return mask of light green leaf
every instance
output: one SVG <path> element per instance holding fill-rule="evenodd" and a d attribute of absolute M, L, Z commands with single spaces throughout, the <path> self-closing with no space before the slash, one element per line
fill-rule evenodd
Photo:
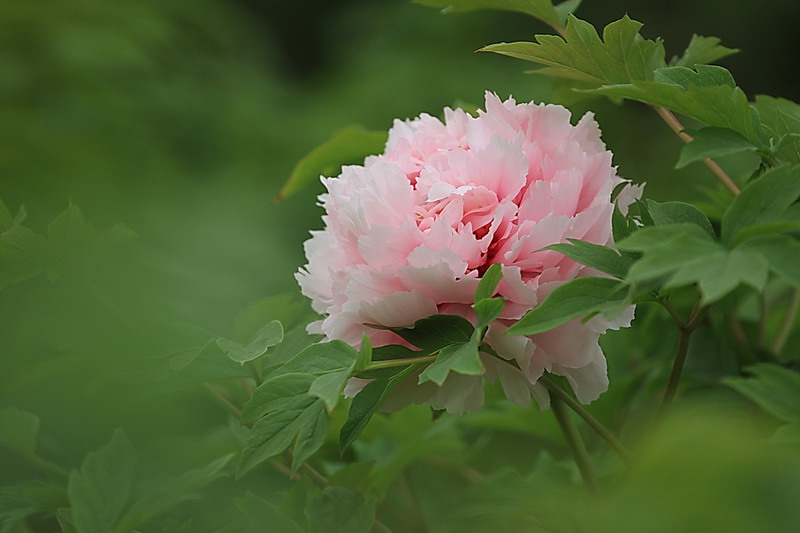
<path fill-rule="evenodd" d="M 800 422 L 800 374 L 792 370 L 773 364 L 764 363 L 749 367 L 745 370 L 753 377 L 732 377 L 723 379 L 723 383 L 733 388 L 750 399 L 771 415 L 785 422 Z"/>
<path fill-rule="evenodd" d="M 525 315 L 515 324 L 508 328 L 507 333 L 513 335 L 533 335 L 551 330 L 578 317 L 615 308 L 619 306 L 629 298 L 629 293 L 624 284 L 619 281 L 605 278 L 582 277 L 559 286 L 540 304 Z"/>
<path fill-rule="evenodd" d="M 477 321 L 476 330 L 481 330 L 480 335 L 482 336 L 485 332 L 484 330 L 495 320 L 499 317 L 505 307 L 505 300 L 501 298 L 487 298 L 478 302 L 473 306 L 476 313 Z"/>
<path fill-rule="evenodd" d="M 298 399 L 305 398 L 312 384 L 317 379 L 314 375 L 299 373 L 286 373 L 268 379 L 254 390 L 253 394 L 249 401 L 244 405 L 241 419 L 242 423 L 252 422 L 273 411 L 279 410 L 289 405 L 294 405 Z"/>
<path fill-rule="evenodd" d="M 735 199 L 724 215 L 722 221 L 722 241 L 727 244 L 734 244 L 741 240 L 737 238 L 739 233 L 749 227 L 773 221 L 782 220 L 786 212 L 800 196 L 800 167 L 781 167 L 770 170 L 754 181 L 748 184 Z"/>
<path fill-rule="evenodd" d="M 347 381 L 351 373 L 351 368 L 319 375 L 311 385 L 308 391 L 310 395 L 315 396 L 321 399 L 330 411 L 336 406 Z"/>
<path fill-rule="evenodd" d="M 662 42 L 644 39 L 639 33 L 642 24 L 625 16 L 605 27 L 602 41 L 592 25 L 569 14 L 564 38 L 548 35 L 536 35 L 537 42 L 500 43 L 487 46 L 480 50 L 493 52 L 545 65 L 538 73 L 601 85 L 626 83 L 638 80 L 653 80 L 653 70 L 665 66 Z"/>
<path fill-rule="evenodd" d="M 473 302 L 477 304 L 481 300 L 495 296 L 496 289 L 502 277 L 502 265 L 498 263 L 490 266 L 484 273 L 477 287 Z"/>
<path fill-rule="evenodd" d="M 626 280 L 635 283 L 655 279 L 682 269 L 688 263 L 721 253 L 724 254 L 724 248 L 709 239 L 699 239 L 691 235 L 680 235 L 644 252 L 644 256 L 632 265 Z"/>
<path fill-rule="evenodd" d="M 369 131 L 358 125 L 349 125 L 333 133 L 329 140 L 314 149 L 296 164 L 288 179 L 279 192 L 277 200 L 281 200 L 295 193 L 322 175 L 329 176 L 338 174 L 342 165 L 362 163 L 366 156 L 377 154 L 383 151 L 387 137 L 386 132 Z"/>
<path fill-rule="evenodd" d="M 689 44 L 681 57 L 674 60 L 672 64 L 676 66 L 682 66 L 691 68 L 698 64 L 706 64 L 715 62 L 717 60 L 739 52 L 739 49 L 731 49 L 720 45 L 720 39 L 716 37 L 705 37 L 694 34 L 691 39 Z"/>
<path fill-rule="evenodd" d="M 362 334 L 361 346 L 359 350 L 357 360 L 354 366 L 354 370 L 361 371 L 373 360 L 373 351 L 371 339 L 366 334 Z"/>
<path fill-rule="evenodd" d="M 474 330 L 472 324 L 464 318 L 456 315 L 434 315 L 415 322 L 414 326 L 407 328 L 392 328 L 390 329 L 421 350 L 418 355 L 426 355 L 436 352 L 444 347 L 469 341 Z"/>
<path fill-rule="evenodd" d="M 108 533 L 114 530 L 117 523 L 130 501 L 138 457 L 132 445 L 122 430 L 117 430 L 108 444 L 95 452 L 89 453 L 82 463 L 80 471 L 73 470 L 69 477 L 68 492 L 71 505 L 71 515 L 77 533 Z"/>
<path fill-rule="evenodd" d="M 646 227 L 638 230 L 628 237 L 616 243 L 617 247 L 622 250 L 638 251 L 643 252 L 662 246 L 671 240 L 681 237 L 692 238 L 696 240 L 713 243 L 707 231 L 697 224 L 689 223 L 680 223 Z"/>
<path fill-rule="evenodd" d="M 632 262 L 630 258 L 622 256 L 612 249 L 608 247 L 576 239 L 568 239 L 569 243 L 562 243 L 549 246 L 543 250 L 555 250 L 565 255 L 571 259 L 579 263 L 609 274 L 621 279 L 624 278 Z"/>
<path fill-rule="evenodd" d="M 648 213 L 651 219 L 656 226 L 661 226 L 686 223 L 698 225 L 708 233 L 712 238 L 716 238 L 716 233 L 711 223 L 702 211 L 690 204 L 679 202 L 669 202 L 661 203 L 650 200 L 646 201 Z"/>
<path fill-rule="evenodd" d="M 339 340 L 330 341 L 314 344 L 303 350 L 279 369 L 279 373 L 302 373 L 318 375 L 353 368 L 358 357 L 358 352 L 347 344 Z"/>
<path fill-rule="evenodd" d="M 554 6 L 556 12 L 561 26 L 565 26 L 567 22 L 569 15 L 575 12 L 581 4 L 583 0 L 566 0 Z"/>
<path fill-rule="evenodd" d="M 11 407 L 0 410 L 0 445 L 4 446 L 22 456 L 35 462 L 39 460 L 36 452 L 36 448 L 37 436 L 40 424 L 39 418 L 32 413 L 21 410 L 15 407 Z"/>
<path fill-rule="evenodd" d="M 312 335 L 307 332 L 305 325 L 300 325 L 286 332 L 281 343 L 269 349 L 265 356 L 258 361 L 262 368 L 271 368 L 282 365 L 295 357 L 304 350 L 322 340 L 323 335 Z"/>
<path fill-rule="evenodd" d="M 477 342 L 468 342 L 461 344 L 447 346 L 440 351 L 433 363 L 429 366 L 420 374 L 418 383 L 421 384 L 431 380 L 438 385 L 442 385 L 451 371 L 466 375 L 479 375 L 483 374 L 485 370 L 479 356 Z"/>
<path fill-rule="evenodd" d="M 327 487 L 319 496 L 313 497 L 306 509 L 310 533 L 369 533 L 372 529 L 375 511 L 375 505 L 365 500 L 362 494 L 342 487 Z"/>
<path fill-rule="evenodd" d="M 278 508 L 268 501 L 257 497 L 248 491 L 243 498 L 234 500 L 237 508 L 247 521 L 249 528 L 247 532 L 263 531 L 268 525 L 269 531 L 273 531 L 276 533 L 304 533 L 304 529 L 301 527 Z"/>
<path fill-rule="evenodd" d="M 461 12 L 473 10 L 488 9 L 511 11 L 523 13 L 539 19 L 552 26 L 559 26 L 561 21 L 558 14 L 554 8 L 551 0 L 412 0 L 416 3 L 432 7 L 441 8 L 446 12 Z"/>
<path fill-rule="evenodd" d="M 302 451 L 304 459 L 316 451 L 322 443 L 319 434 L 320 425 L 328 423 L 319 419 L 328 417 L 323 402 L 316 397 L 307 394 L 293 398 L 291 401 L 282 403 L 280 408 L 270 411 L 256 422 L 251 431 L 241 457 L 236 476 L 238 479 L 264 461 L 283 452 L 296 440 L 298 449 Z"/>
<path fill-rule="evenodd" d="M 788 235 L 772 235 L 749 240 L 740 245 L 737 249 L 755 252 L 766 258 L 770 269 L 781 277 L 787 282 L 796 287 L 800 287 L 800 251 L 800 241 Z"/>
<path fill-rule="evenodd" d="M 756 96 L 755 107 L 758 111 L 763 128 L 772 141 L 779 146 L 776 156 L 791 163 L 800 163 L 800 105 L 790 100 L 762 95 Z"/>
<path fill-rule="evenodd" d="M 693 162 L 700 161 L 707 158 L 713 158 L 731 154 L 758 150 L 758 148 L 738 133 L 730 129 L 714 127 L 708 127 L 698 130 L 687 131 L 695 140 L 683 146 L 675 168 L 680 169 Z"/>
<path fill-rule="evenodd" d="M 259 329 L 254 336 L 246 346 L 231 340 L 224 338 L 218 338 L 216 342 L 220 349 L 227 353 L 228 357 L 234 361 L 244 363 L 255 359 L 265 354 L 269 348 L 278 345 L 283 339 L 283 327 L 279 321 L 273 320 Z"/>

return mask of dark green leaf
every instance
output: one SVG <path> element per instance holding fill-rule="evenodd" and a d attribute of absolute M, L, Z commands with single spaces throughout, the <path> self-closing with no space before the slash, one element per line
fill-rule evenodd
<path fill-rule="evenodd" d="M 758 148 L 738 133 L 730 129 L 715 127 L 708 127 L 686 132 L 693 137 L 693 141 L 683 146 L 675 168 L 680 169 L 693 162 L 700 161 L 707 158 L 713 158 L 741 152 L 758 150 Z"/>
<path fill-rule="evenodd" d="M 679 202 L 671 202 L 659 203 L 651 200 L 647 200 L 648 213 L 655 226 L 659 226 L 688 223 L 698 225 L 708 233 L 712 238 L 716 238 L 716 234 L 711 223 L 702 211 L 690 204 Z"/>
<path fill-rule="evenodd" d="M 360 163 L 366 156 L 381 153 L 386 142 L 387 136 L 386 132 L 369 131 L 358 125 L 349 125 L 333 133 L 330 139 L 313 150 L 297 163 L 288 179 L 279 192 L 278 199 L 283 199 L 295 193 L 322 175 L 330 176 L 338 173 L 342 165 Z"/>
<path fill-rule="evenodd" d="M 246 519 L 249 527 L 245 533 L 252 533 L 264 531 L 267 529 L 271 532 L 280 533 L 304 533 L 304 529 L 271 503 L 267 501 L 257 497 L 248 491 L 243 498 L 235 500 L 235 504 L 239 511 Z"/>
<path fill-rule="evenodd" d="M 47 239 L 22 226 L 14 226 L 0 234 L 0 288 L 12 283 L 21 281 L 40 273 L 51 265 L 51 251 Z"/>
<path fill-rule="evenodd" d="M 16 453 L 33 461 L 38 461 L 38 457 L 36 453 L 36 446 L 37 436 L 40 424 L 39 417 L 29 412 L 13 407 L 0 410 L 0 445 L 5 446 Z"/>
<path fill-rule="evenodd" d="M 432 7 L 441 8 L 446 12 L 459 12 L 483 9 L 490 9 L 511 11 L 523 13 L 539 19 L 552 26 L 558 26 L 561 21 L 550 0 L 412 0 L 416 3 Z"/>
<path fill-rule="evenodd" d="M 787 235 L 772 235 L 774 236 L 761 237 L 746 241 L 736 249 L 755 252 L 763 256 L 768 262 L 770 270 L 781 276 L 784 280 L 796 287 L 800 287 L 800 251 L 800 241 Z"/>
<path fill-rule="evenodd" d="M 564 38 L 548 35 L 536 35 L 537 42 L 500 43 L 484 47 L 481 51 L 489 51 L 545 65 L 538 73 L 601 85 L 626 83 L 637 80 L 652 80 L 655 69 L 665 66 L 663 44 L 659 42 L 644 39 L 639 33 L 642 24 L 625 16 L 605 27 L 602 42 L 592 24 L 569 15 Z"/>
<path fill-rule="evenodd" d="M 476 304 L 480 301 L 487 298 L 492 298 L 495 294 L 498 285 L 502 277 L 502 264 L 493 264 L 485 271 L 479 283 L 473 300 Z"/>
<path fill-rule="evenodd" d="M 604 278 L 585 277 L 573 280 L 558 287 L 540 304 L 524 316 L 515 324 L 508 328 L 507 333 L 513 335 L 533 335 L 551 330 L 578 317 L 615 308 L 624 302 L 628 297 L 628 291 L 624 284 L 615 280 Z"/>
<path fill-rule="evenodd" d="M 698 64 L 706 64 L 715 62 L 717 60 L 739 52 L 739 49 L 731 49 L 720 45 L 720 39 L 716 37 L 704 37 L 695 34 L 681 57 L 674 60 L 673 64 L 676 66 L 682 66 L 691 68 Z"/>
<path fill-rule="evenodd" d="M 72 471 L 69 478 L 68 491 L 71 507 L 72 519 L 77 533 L 107 533 L 112 532 L 130 500 L 138 458 L 130 442 L 122 430 L 116 430 L 109 444 L 86 456 L 79 471 Z"/>
<path fill-rule="evenodd" d="M 773 364 L 764 363 L 746 368 L 752 377 L 735 377 L 725 378 L 723 382 L 747 397 L 773 416 L 785 422 L 800 422 L 800 374 L 792 370 Z"/>
<path fill-rule="evenodd" d="M 792 163 L 800 163 L 800 105 L 790 100 L 762 95 L 757 95 L 755 107 L 758 111 L 765 132 L 778 146 L 777 157 Z"/>
<path fill-rule="evenodd" d="M 273 320 L 259 329 L 254 336 L 246 346 L 231 340 L 223 338 L 218 338 L 216 342 L 220 349 L 227 353 L 228 357 L 234 361 L 241 363 L 251 361 L 265 354 L 269 348 L 278 345 L 283 339 L 283 327 L 279 321 Z"/>
<path fill-rule="evenodd" d="M 722 240 L 727 244 L 734 244 L 741 240 L 737 238 L 738 234 L 749 227 L 778 220 L 782 220 L 788 210 L 800 195 L 800 167 L 780 167 L 768 171 L 756 180 L 747 185 L 735 199 L 724 215 L 722 221 Z"/>
<path fill-rule="evenodd" d="M 341 487 L 328 487 L 318 496 L 312 499 L 306 509 L 310 533 L 369 533 L 372 529 L 375 511 L 374 504 L 366 501 L 361 493 Z"/>
<path fill-rule="evenodd" d="M 422 351 L 417 355 L 424 355 L 434 353 L 448 345 L 463 343 L 469 341 L 474 330 L 472 324 L 462 317 L 453 315 L 432 315 L 434 316 L 418 320 L 411 328 L 392 328 L 393 331 Z"/>
<path fill-rule="evenodd" d="M 612 249 L 608 247 L 599 245 L 576 239 L 568 239 L 570 244 L 562 243 L 549 246 L 544 250 L 554 250 L 564 254 L 571 259 L 577 262 L 595 269 L 612 275 L 618 278 L 624 278 L 632 262 L 630 258 L 622 256 Z"/>
<path fill-rule="evenodd" d="M 319 402 L 315 402 L 304 415 L 304 422 L 300 427 L 293 451 L 291 469 L 296 472 L 304 462 L 314 454 L 324 443 L 327 433 L 329 422 L 324 403 Z"/>
<path fill-rule="evenodd" d="M 451 371 L 466 375 L 479 375 L 483 374 L 485 370 L 479 356 L 477 342 L 467 342 L 462 344 L 452 345 L 446 347 L 441 350 L 432 364 L 425 369 L 419 376 L 419 385 L 431 380 L 438 385 L 442 385 Z"/>

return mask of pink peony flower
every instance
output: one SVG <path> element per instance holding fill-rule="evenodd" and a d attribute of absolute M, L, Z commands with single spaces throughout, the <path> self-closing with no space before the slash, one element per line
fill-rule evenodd
<path fill-rule="evenodd" d="M 461 110 L 445 109 L 445 122 L 424 113 L 414 120 L 393 122 L 384 154 L 366 158 L 362 166 L 345 166 L 339 178 L 321 178 L 328 192 L 319 196 L 325 227 L 304 244 L 308 264 L 295 275 L 303 292 L 323 319 L 310 325 L 310 330 L 357 346 L 365 333 L 375 346 L 406 343 L 392 331 L 369 328 L 365 323 L 394 327 L 411 326 L 416 320 L 438 313 L 459 315 L 474 321 L 472 298 L 482 274 L 491 264 L 502 264 L 503 277 L 496 293 L 508 301 L 502 316 L 490 327 L 484 340 L 503 358 L 516 361 L 518 368 L 481 353 L 488 380 L 499 379 L 509 400 L 528 406 L 532 394 L 544 409 L 550 404 L 546 389 L 537 382 L 545 370 L 566 377 L 580 401 L 588 404 L 608 388 L 606 362 L 597 340 L 603 332 L 630 324 L 634 310 L 612 321 L 598 315 L 584 324 L 578 319 L 546 333 L 526 337 L 505 335 L 504 330 L 545 298 L 558 285 L 582 275 L 602 275 L 554 251 L 538 250 L 571 237 L 599 244 L 611 243 L 612 189 L 621 183 L 590 112 L 574 126 L 570 124 L 570 112 L 562 106 L 504 101 L 487 92 L 485 109 L 476 119 Z M 442 387 L 429 382 L 419 386 L 413 376 L 395 390 L 383 407 L 390 410 L 415 402 L 458 413 L 475 411 L 484 403 L 481 377 L 451 373 Z M 346 393 L 352 394 L 364 386 L 364 380 L 352 379 Z"/>

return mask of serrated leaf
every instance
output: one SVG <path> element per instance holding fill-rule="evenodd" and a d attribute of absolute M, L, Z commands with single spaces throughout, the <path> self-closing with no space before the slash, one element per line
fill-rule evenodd
<path fill-rule="evenodd" d="M 749 151 L 758 151 L 757 147 L 738 133 L 730 129 L 714 127 L 708 127 L 698 130 L 692 130 L 685 132 L 693 137 L 693 141 L 683 146 L 678 161 L 674 168 L 679 169 L 693 162 L 701 161 L 707 158 L 712 158 Z"/>
<path fill-rule="evenodd" d="M 628 291 L 624 284 L 616 280 L 606 278 L 582 277 L 561 285 L 552 291 L 544 301 L 525 315 L 515 324 L 508 328 L 507 333 L 513 335 L 533 335 L 548 331 L 579 317 L 617 307 L 628 298 Z"/>
<path fill-rule="evenodd" d="M 291 399 L 291 402 L 283 403 L 279 409 L 270 411 L 256 422 L 251 431 L 241 457 L 236 477 L 241 477 L 264 461 L 285 451 L 296 440 L 296 448 L 301 450 L 302 460 L 314 453 L 322 443 L 318 430 L 322 424 L 327 424 L 327 415 L 324 404 L 321 400 L 308 394 Z M 325 422 L 320 421 L 324 416 Z"/>
<path fill-rule="evenodd" d="M 257 497 L 248 491 L 243 498 L 234 500 L 236 506 L 240 513 L 247 521 L 249 528 L 247 532 L 263 531 L 265 527 L 269 527 L 269 530 L 278 533 L 304 533 L 304 529 L 278 508 L 268 501 Z"/>
<path fill-rule="evenodd" d="M 682 66 L 691 68 L 698 64 L 707 64 L 728 56 L 738 53 L 739 49 L 732 49 L 720 45 L 720 39 L 716 37 L 705 37 L 694 34 L 691 39 L 686 49 L 680 58 L 676 58 L 672 64 L 676 66 Z"/>
<path fill-rule="evenodd" d="M 474 330 L 472 324 L 464 318 L 456 315 L 433 315 L 433 316 L 417 320 L 411 328 L 390 328 L 407 341 L 422 351 L 417 355 L 426 355 L 436 352 L 444 347 L 469 341 Z"/>
<path fill-rule="evenodd" d="M 579 263 L 609 274 L 621 279 L 624 278 L 632 262 L 631 258 L 622 256 L 612 249 L 608 247 L 576 239 L 568 239 L 569 243 L 562 243 L 549 246 L 543 250 L 555 250 L 565 255 L 571 259 Z"/>
<path fill-rule="evenodd" d="M 33 461 L 38 461 L 38 457 L 35 450 L 36 448 L 37 436 L 40 425 L 39 419 L 35 414 L 21 410 L 15 407 L 11 407 L 0 410 L 0 445 L 4 446 L 18 454 Z"/>
<path fill-rule="evenodd" d="M 630 99 L 667 108 L 695 119 L 708 125 L 733 130 L 757 146 L 764 146 L 766 139 L 758 119 L 758 113 L 750 104 L 744 92 L 734 84 L 733 79 L 728 71 L 722 67 L 707 65 L 698 65 L 695 70 L 684 67 L 671 67 L 660 69 L 655 72 L 653 81 L 636 81 L 624 84 L 607 85 L 591 90 L 596 93 Z"/>
<path fill-rule="evenodd" d="M 626 16 L 604 27 L 602 41 L 592 25 L 569 14 L 564 38 L 547 35 L 536 35 L 537 42 L 500 43 L 487 46 L 480 50 L 493 52 L 545 65 L 538 73 L 601 85 L 626 83 L 637 80 L 653 80 L 653 70 L 665 66 L 662 42 L 643 39 L 639 32 L 642 24 Z"/>
<path fill-rule="evenodd" d="M 663 226 L 667 225 L 688 223 L 697 225 L 707 232 L 712 238 L 716 238 L 716 233 L 711 223 L 702 211 L 693 205 L 681 202 L 667 202 L 661 203 L 650 200 L 646 201 L 649 216 L 656 226 Z"/>
<path fill-rule="evenodd" d="M 254 390 L 253 394 L 249 401 L 244 405 L 241 419 L 242 423 L 252 422 L 273 411 L 282 409 L 289 405 L 294 405 L 298 399 L 305 398 L 312 384 L 317 379 L 315 375 L 300 373 L 286 373 L 268 379 Z"/>
<path fill-rule="evenodd" d="M 561 20 L 553 5 L 552 0 L 414 0 L 412 2 L 431 7 L 440 8 L 447 13 L 486 9 L 512 11 L 527 14 L 543 21 L 552 26 L 559 26 Z"/>
<path fill-rule="evenodd" d="M 384 148 L 387 138 L 386 132 L 369 131 L 358 125 L 349 125 L 333 133 L 329 140 L 314 149 L 297 163 L 288 179 L 279 192 L 278 200 L 288 197 L 323 175 L 329 176 L 337 174 L 342 165 L 361 163 L 366 156 L 381 153 Z"/>
<path fill-rule="evenodd" d="M 723 383 L 731 387 L 747 397 L 773 416 L 785 422 L 800 422 L 800 374 L 792 370 L 773 364 L 764 363 L 749 367 L 745 370 L 753 377 L 731 377 L 723 379 Z"/>
<path fill-rule="evenodd" d="M 216 342 L 220 349 L 227 353 L 228 357 L 232 360 L 241 363 L 251 361 L 265 354 L 269 348 L 278 345 L 283 339 L 283 328 L 281 323 L 277 320 L 273 320 L 260 328 L 246 346 L 231 340 L 224 338 L 219 338 Z"/>
<path fill-rule="evenodd" d="M 735 199 L 723 216 L 721 235 L 723 242 L 727 244 L 734 244 L 738 242 L 737 236 L 742 231 L 752 226 L 782 219 L 786 211 L 800 196 L 800 166 L 775 168 L 765 173 L 756 180 L 748 184 Z"/>
<path fill-rule="evenodd" d="M 375 511 L 375 503 L 367 502 L 361 493 L 349 490 L 343 487 L 327 487 L 322 493 L 312 499 L 306 509 L 310 533 L 369 533 L 372 529 Z"/>
<path fill-rule="evenodd" d="M 130 500 L 138 458 L 132 445 L 122 430 L 117 430 L 108 444 L 97 451 L 87 455 L 82 464 L 80 471 L 73 470 L 69 477 L 68 492 L 71 505 L 72 521 L 78 533 L 109 533 L 113 530 Z"/>
<path fill-rule="evenodd" d="M 483 374 L 485 370 L 479 356 L 477 342 L 468 342 L 462 344 L 447 346 L 441 350 L 432 364 L 430 365 L 420 374 L 418 383 L 422 384 L 428 381 L 432 381 L 438 385 L 442 385 L 451 371 L 466 375 L 479 375 Z"/>
<path fill-rule="evenodd" d="M 491 298 L 495 295 L 497 287 L 502 278 L 502 265 L 498 263 L 490 266 L 484 273 L 479 283 L 474 296 L 473 302 L 477 304 L 480 301 L 484 299 Z"/>
<path fill-rule="evenodd" d="M 758 111 L 763 128 L 768 136 L 776 143 L 781 143 L 776 155 L 779 158 L 792 163 L 800 163 L 800 105 L 790 100 L 762 95 L 757 95 L 755 101 L 755 107 Z"/>

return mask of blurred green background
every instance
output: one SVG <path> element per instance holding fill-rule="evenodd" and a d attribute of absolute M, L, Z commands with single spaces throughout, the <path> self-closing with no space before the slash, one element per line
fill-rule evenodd
<path fill-rule="evenodd" d="M 192 465 L 234 445 L 208 428 L 225 425 L 227 415 L 198 387 L 168 394 L 149 394 L 149 381 L 130 377 L 167 348 L 143 348 L 157 343 L 156 331 L 165 323 L 180 324 L 163 335 L 176 351 L 190 345 L 198 330 L 229 336 L 236 316 L 253 302 L 278 293 L 297 291 L 292 274 L 304 263 L 302 244 L 311 229 L 321 227 L 318 183 L 277 205 L 272 200 L 298 159 L 344 124 L 357 123 L 384 131 L 395 117 L 410 118 L 424 111 L 436 115 L 459 100 L 480 104 L 486 89 L 521 101 L 559 99 L 549 80 L 523 72 L 531 65 L 473 50 L 491 42 L 523 40 L 548 29 L 523 15 L 495 12 L 448 15 L 401 0 L 284 1 L 165 0 L 110 2 L 83 0 L 4 0 L 0 10 L 0 196 L 13 213 L 25 205 L 28 226 L 40 233 L 72 201 L 96 229 L 122 223 L 138 235 L 129 244 L 100 252 L 73 277 L 69 268 L 0 289 L 0 406 L 18 406 L 42 418 L 40 453 L 74 467 L 88 451 L 107 441 L 114 427 L 125 427 L 135 444 L 169 465 Z M 668 56 L 680 53 L 693 33 L 718 36 L 743 52 L 724 61 L 747 93 L 800 98 L 800 75 L 790 54 L 799 48 L 794 28 L 800 8 L 796 2 L 632 2 L 587 0 L 577 13 L 599 27 L 627 13 L 645 23 L 644 36 L 665 38 Z M 576 114 L 593 109 L 622 176 L 648 183 L 648 195 L 656 200 L 697 198 L 697 188 L 715 186 L 701 165 L 673 171 L 680 144 L 646 107 L 595 100 L 574 105 Z M 23 479 L 30 468 L 0 449 L 0 480 Z M 746 158 L 724 161 L 735 175 L 749 174 L 755 162 Z M 517 427 L 519 412 L 509 419 L 473 423 Z M 129 326 L 146 322 L 157 324 L 144 335 Z M 187 444 L 203 439 L 207 446 L 187 452 Z M 520 468 L 532 462 L 519 457 Z"/>

